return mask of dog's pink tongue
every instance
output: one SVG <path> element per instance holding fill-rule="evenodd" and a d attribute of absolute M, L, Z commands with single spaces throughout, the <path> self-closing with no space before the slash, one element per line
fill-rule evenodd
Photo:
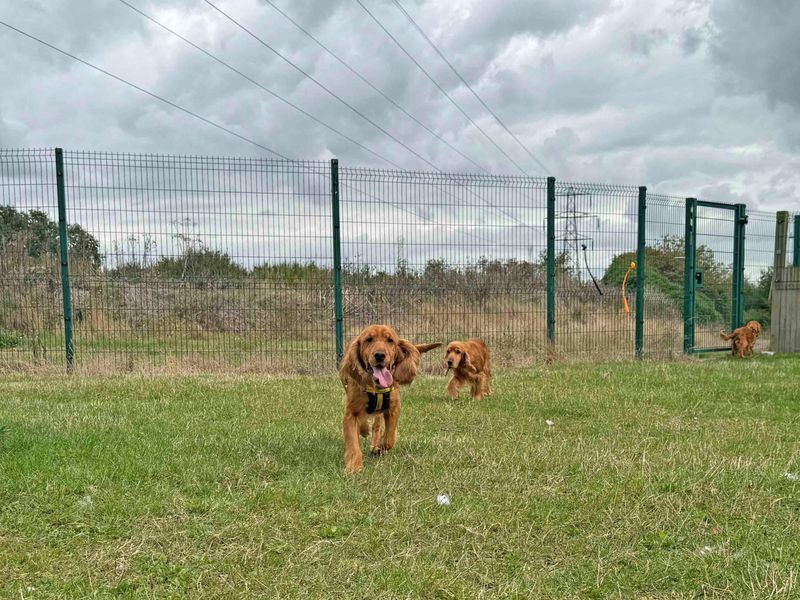
<path fill-rule="evenodd" d="M 393 382 L 393 377 L 390 371 L 386 368 L 375 368 L 373 373 L 379 384 L 382 388 L 387 388 L 391 386 Z"/>

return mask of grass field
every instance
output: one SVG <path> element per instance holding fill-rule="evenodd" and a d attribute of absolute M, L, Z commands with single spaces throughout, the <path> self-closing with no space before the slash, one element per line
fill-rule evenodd
<path fill-rule="evenodd" d="M 444 400 L 445 378 L 424 376 L 404 391 L 399 443 L 387 457 L 367 460 L 361 475 L 345 476 L 340 427 L 343 393 L 336 377 L 65 377 L 2 375 L 0 383 L 0 596 L 11 598 L 141 597 L 388 598 L 795 598 L 800 596 L 800 411 L 800 360 L 774 357 L 743 362 L 719 357 L 684 362 L 559 365 L 497 374 L 494 395 L 481 403 Z M 449 494 L 450 506 L 437 505 L 437 494 Z"/>

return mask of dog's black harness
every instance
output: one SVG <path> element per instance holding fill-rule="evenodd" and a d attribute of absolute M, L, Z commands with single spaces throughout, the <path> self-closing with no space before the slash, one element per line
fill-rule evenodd
<path fill-rule="evenodd" d="M 391 392 L 393 391 L 394 387 L 383 388 L 369 387 L 365 390 L 368 396 L 367 413 L 371 414 L 388 410 L 390 407 Z"/>

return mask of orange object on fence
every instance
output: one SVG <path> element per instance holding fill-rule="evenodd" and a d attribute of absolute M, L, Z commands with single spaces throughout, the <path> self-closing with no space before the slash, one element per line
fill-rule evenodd
<path fill-rule="evenodd" d="M 625 292 L 626 284 L 631 271 L 636 269 L 636 265 L 635 262 L 631 262 L 631 264 L 624 277 L 622 284 L 622 296 L 623 304 L 626 315 L 630 315 L 630 309 Z"/>

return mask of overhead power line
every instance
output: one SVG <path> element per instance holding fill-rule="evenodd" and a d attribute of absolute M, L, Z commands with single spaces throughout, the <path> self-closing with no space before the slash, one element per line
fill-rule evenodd
<path fill-rule="evenodd" d="M 282 154 L 266 146 L 232 130 L 220 124 L 179 105 L 133 83 L 83 59 L 51 44 L 33 35 L 15 27 L 1 20 L 0 24 L 28 38 L 78 62 L 162 102 L 199 120 L 264 150 L 285 160 L 292 160 Z"/>
<path fill-rule="evenodd" d="M 356 145 L 398 169 L 403 170 L 400 166 L 373 150 L 351 138 L 342 132 L 324 122 L 267 88 L 226 62 L 196 44 L 149 15 L 132 5 L 126 0 L 118 0 L 122 3 L 150 21 L 215 61 L 282 101 L 286 103 L 300 112 Z M 524 224 L 513 215 L 482 198 L 486 203 L 520 224 Z M 443 172 L 440 168 L 431 163 L 436 172 Z M 473 196 L 479 197 L 473 190 L 469 190 Z"/>
<path fill-rule="evenodd" d="M 396 108 L 417 124 L 450 148 L 452 150 L 483 172 L 488 173 L 487 169 L 462 152 L 440 134 L 433 130 L 400 105 L 391 97 L 379 88 L 324 44 L 321 41 L 275 4 L 273 0 L 265 0 L 270 6 L 294 25 L 298 29 L 308 37 L 333 58 L 368 86 L 380 95 Z"/>
<path fill-rule="evenodd" d="M 355 0 L 361 7 L 384 32 L 398 47 L 426 76 L 440 91 L 482 135 L 494 145 L 497 150 L 519 170 L 524 175 L 529 175 L 484 129 L 480 127 L 438 82 L 406 49 L 388 30 L 378 18 L 359 0 Z"/>
<path fill-rule="evenodd" d="M 226 12 L 209 0 L 203 1 L 215 10 L 236 26 L 295 69 L 309 79 L 326 92 L 382 133 L 404 148 L 420 160 L 435 169 L 435 165 L 408 145 L 378 124 L 338 95 L 314 77 L 270 45 Z"/>
<path fill-rule="evenodd" d="M 76 61 L 168 105 L 201 121 L 252 145 L 262 149 L 284 160 L 294 161 L 288 157 L 258 142 L 160 96 L 127 80 L 41 39 L 6 22 L 0 20 L 1 25 L 48 48 Z M 437 225 L 435 222 L 421 214 L 391 202 L 386 202 L 399 210 L 409 213 L 426 222 Z M 479 240 L 489 242 L 486 238 L 467 232 L 460 231 L 447 225 L 442 226 Z M 380 200 L 364 190 L 357 190 L 375 200 Z M 341 186 L 357 189 L 342 182 Z"/>
<path fill-rule="evenodd" d="M 264 150 L 282 159 L 294 162 L 294 160 L 252 139 L 184 107 L 179 105 L 98 66 L 4 21 L 0 20 L 0 25 L 55 51 L 136 90 L 162 102 L 169 106 L 235 137 Z M 402 211 L 413 215 L 420 219 L 434 225 L 438 225 L 430 219 L 412 209 L 405 208 L 388 200 L 386 203 Z M 460 231 L 447 225 L 442 226 L 479 240 L 489 242 L 486 238 L 468 232 Z M 363 190 L 357 190 L 374 200 L 380 200 L 373 195 Z M 341 186 L 356 190 L 352 186 L 342 183 Z"/>
<path fill-rule="evenodd" d="M 472 94 L 514 140 L 528 155 L 532 159 L 543 169 L 546 174 L 550 173 L 549 169 L 529 150 L 488 105 L 459 72 L 432 40 L 405 9 L 398 0 L 391 0 L 401 12 L 411 23 L 433 49 L 467 88 Z"/>
<path fill-rule="evenodd" d="M 280 95 L 218 57 L 162 23 L 125 0 L 118 0 L 123 4 L 156 25 L 184 42 L 251 83 L 280 101 L 301 113 L 327 129 L 335 133 L 360 148 L 390 165 L 400 169 L 399 165 L 376 151 L 359 142 L 338 129 L 316 117 L 312 114 Z"/>
<path fill-rule="evenodd" d="M 443 172 L 438 166 L 418 153 L 366 116 L 304 70 L 275 49 L 262 39 L 227 13 L 221 9 L 209 0 L 203 1 L 210 6 L 239 28 L 309 79 L 369 123 L 409 151 L 436 171 Z M 506 211 L 485 199 L 481 198 L 486 204 L 499 211 L 518 223 L 527 226 L 521 221 Z M 478 197 L 474 190 L 468 190 L 472 195 Z M 526 175 L 525 171 L 515 163 L 521 172 Z M 501 148 L 497 146 L 509 159 L 513 161 Z"/>

